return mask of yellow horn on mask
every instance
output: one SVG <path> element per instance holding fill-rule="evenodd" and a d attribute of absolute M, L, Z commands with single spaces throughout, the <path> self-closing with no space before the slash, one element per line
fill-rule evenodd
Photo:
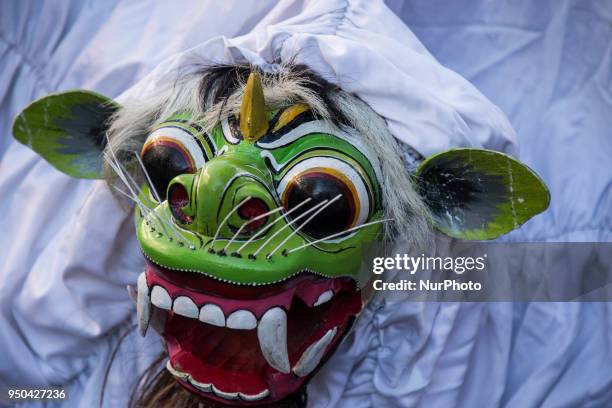
<path fill-rule="evenodd" d="M 245 87 L 242 99 L 240 113 L 240 130 L 245 140 L 255 142 L 267 133 L 269 126 L 265 111 L 265 102 L 260 75 L 255 72 L 251 72 L 249 76 Z"/>

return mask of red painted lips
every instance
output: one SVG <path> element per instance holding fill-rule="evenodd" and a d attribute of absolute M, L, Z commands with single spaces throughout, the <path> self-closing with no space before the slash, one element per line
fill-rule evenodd
<path fill-rule="evenodd" d="M 235 404 L 256 405 L 280 400 L 298 390 L 324 361 L 346 332 L 354 316 L 362 309 L 361 296 L 351 278 L 324 278 L 305 272 L 285 281 L 271 285 L 251 286 L 228 284 L 194 273 L 173 271 L 147 262 L 146 275 L 139 280 L 139 315 L 141 324 L 148 323 L 148 317 L 143 315 L 143 310 L 150 314 L 150 304 L 167 311 L 162 335 L 166 341 L 170 357 L 167 367 L 183 386 L 205 397 L 223 402 L 233 399 Z"/>

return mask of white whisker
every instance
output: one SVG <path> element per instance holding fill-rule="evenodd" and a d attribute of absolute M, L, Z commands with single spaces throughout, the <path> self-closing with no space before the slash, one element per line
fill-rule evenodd
<path fill-rule="evenodd" d="M 162 203 L 161 197 L 156 189 L 140 156 L 136 151 L 131 152 L 134 154 L 144 174 L 150 189 L 153 193 L 154 197 L 158 203 Z M 167 220 L 175 238 L 180 242 L 182 237 L 176 227 L 169 215 L 169 219 Z"/>
<path fill-rule="evenodd" d="M 241 206 L 250 199 L 253 197 L 249 196 L 248 196 L 238 204 L 230 211 L 228 212 L 218 227 L 211 243 L 211 249 L 218 236 L 222 228 L 229 219 L 234 212 L 238 210 L 240 206 Z"/>
<path fill-rule="evenodd" d="M 127 198 L 135 203 L 143 214 L 145 218 L 149 217 L 152 210 L 144 205 L 131 195 L 115 186 L 112 186 L 113 189 Z"/>
<path fill-rule="evenodd" d="M 274 225 L 287 217 L 292 213 L 308 202 L 313 199 L 309 197 L 293 208 L 259 231 L 254 235 L 239 248 L 235 253 L 239 254 L 246 246 L 258 237 L 268 230 Z"/>
<path fill-rule="evenodd" d="M 153 183 L 140 156 L 137 152 L 133 152 L 143 172 L 144 173 L 149 186 L 156 200 L 160 203 L 162 202 L 161 197 L 158 192 Z"/>
<path fill-rule="evenodd" d="M 241 225 L 240 227 L 229 242 L 225 246 L 222 251 L 224 251 L 231 245 L 246 226 L 254 222 L 262 219 L 272 214 L 282 210 L 284 208 L 281 206 L 253 218 Z"/>
<path fill-rule="evenodd" d="M 110 186 L 117 192 L 124 196 L 125 197 L 135 202 L 136 204 L 140 204 L 137 200 L 128 193 L 123 190 L 119 188 L 114 185 Z"/>
<path fill-rule="evenodd" d="M 126 177 L 123 173 L 123 171 L 119 168 L 117 163 L 105 153 L 104 157 L 107 162 L 111 167 L 115 173 L 117 175 L 130 191 L 133 195 L 135 193 L 134 192 Z"/>
<path fill-rule="evenodd" d="M 379 220 L 370 222 L 353 227 L 348 229 L 325 237 L 314 241 L 309 242 L 298 247 L 292 249 L 287 252 L 287 254 L 291 253 L 315 244 L 343 235 L 347 233 L 351 232 L 373 225 L 389 221 L 392 219 L 383 219 Z"/>
<path fill-rule="evenodd" d="M 131 187 L 127 181 L 126 177 L 121 168 L 120 163 L 116 156 L 114 151 L 111 146 L 112 146 L 108 134 L 106 135 L 107 141 L 108 150 L 110 153 L 110 157 L 106 151 L 104 153 L 104 157 L 107 162 L 128 188 L 137 198 L 137 194 L 134 193 Z"/>
<path fill-rule="evenodd" d="M 276 251 L 280 248 L 291 238 L 295 235 L 307 224 L 319 214 L 323 211 L 343 195 L 339 194 L 325 204 L 325 205 L 320 208 L 305 221 L 301 224 L 290 234 L 280 243 L 279 243 L 275 249 L 266 256 L 268 257 L 273 256 Z"/>
<path fill-rule="evenodd" d="M 177 240 L 177 242 L 181 242 L 182 237 L 176 228 L 171 219 L 171 215 L 168 214 L 169 219 L 166 219 L 160 214 L 154 211 L 152 211 L 155 216 L 161 224 L 163 231 L 170 239 L 170 235 L 165 227 L 168 227 L 174 236 Z M 127 170 L 119 163 L 119 167 L 123 169 L 124 173 L 131 182 L 138 193 L 144 196 L 144 193 L 138 184 Z"/>
<path fill-rule="evenodd" d="M 181 240 L 181 236 L 176 232 L 172 226 L 167 224 L 167 220 L 164 219 L 152 209 L 145 205 L 138 197 L 138 193 L 142 194 L 142 192 L 135 181 L 117 160 L 113 151 L 109 148 L 113 157 L 109 159 L 108 155 L 106 153 L 104 156 L 108 163 L 131 193 L 132 199 L 138 206 L 141 211 L 145 212 L 148 216 L 152 215 L 156 220 L 166 236 L 170 238 L 167 227 L 168 226 L 179 243 Z M 134 186 L 131 186 L 133 182 Z M 116 189 L 118 191 L 122 190 Z"/>
<path fill-rule="evenodd" d="M 253 254 L 253 256 L 257 256 L 266 245 L 279 234 L 286 229 L 298 221 L 314 211 L 316 211 L 320 206 L 327 206 L 328 200 L 323 200 L 323 201 L 315 205 L 288 223 L 268 238 Z"/>

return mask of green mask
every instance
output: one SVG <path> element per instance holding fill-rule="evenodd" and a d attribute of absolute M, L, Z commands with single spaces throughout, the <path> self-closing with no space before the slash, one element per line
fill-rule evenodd
<path fill-rule="evenodd" d="M 363 306 L 361 292 L 370 277 L 361 273 L 364 254 L 370 245 L 382 239 L 383 210 L 380 160 L 362 145 L 360 135 L 349 129 L 339 129 L 315 118 L 307 105 L 295 104 L 282 109 L 267 110 L 258 74 L 249 75 L 239 116 L 227 118 L 207 133 L 198 123 L 198 119 L 179 112 L 154 128 L 134 160 L 144 171 L 146 183 L 136 187 L 110 150 L 109 162 L 131 190 L 124 193 L 139 198 L 135 212 L 136 234 L 146 260 L 146 270 L 138 280 L 138 319 L 143 335 L 155 310 L 163 317 L 159 329 L 166 342 L 170 358 L 167 368 L 184 387 L 206 398 L 241 404 L 262 404 L 280 400 L 302 387 L 338 344 Z M 482 149 L 454 149 L 426 159 L 414 173 L 415 186 L 431 211 L 433 224 L 443 233 L 462 239 L 492 239 L 517 227 L 548 206 L 549 196 L 544 184 L 530 169 L 507 155 Z M 57 168 L 76 177 L 101 178 L 104 125 L 117 106 L 100 95 L 80 90 L 43 98 L 26 108 L 15 121 L 14 134 Z"/>

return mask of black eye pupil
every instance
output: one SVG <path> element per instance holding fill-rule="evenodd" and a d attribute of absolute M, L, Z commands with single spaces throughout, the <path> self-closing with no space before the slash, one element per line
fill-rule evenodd
<path fill-rule="evenodd" d="M 169 183 L 172 179 L 181 174 L 190 173 L 194 173 L 193 165 L 191 161 L 182 150 L 177 147 L 172 145 L 154 144 L 145 150 L 142 155 L 142 160 L 154 186 L 162 201 L 166 199 L 166 191 Z"/>
<path fill-rule="evenodd" d="M 330 174 L 322 172 L 310 172 L 300 176 L 290 184 L 285 196 L 285 206 L 289 210 L 299 205 L 307 199 L 312 198 L 309 202 L 293 212 L 291 216 L 294 220 L 306 211 L 325 200 L 330 201 L 339 195 L 340 196 L 305 225 L 301 230 L 312 237 L 319 239 L 341 232 L 349 228 L 353 221 L 355 213 L 355 205 L 352 194 L 348 186 L 342 181 Z M 314 210 L 294 224 L 298 226 L 319 210 Z"/>

